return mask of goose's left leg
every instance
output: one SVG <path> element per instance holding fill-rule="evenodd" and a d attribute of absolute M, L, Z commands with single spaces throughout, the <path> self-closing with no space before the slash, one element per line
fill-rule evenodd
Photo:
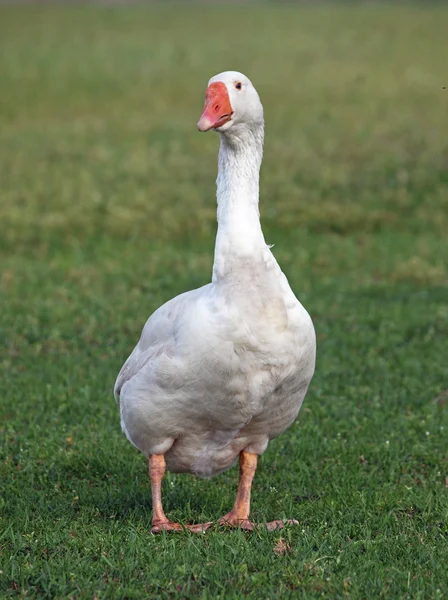
<path fill-rule="evenodd" d="M 161 497 L 161 483 L 166 470 L 166 463 L 163 455 L 151 455 L 149 461 L 149 471 L 151 483 L 153 511 L 152 528 L 152 533 L 159 533 L 162 531 L 182 531 L 186 529 L 193 532 L 198 533 L 204 532 L 212 524 L 211 522 L 202 524 L 188 525 L 183 526 L 179 523 L 169 521 L 164 512 Z"/>
<path fill-rule="evenodd" d="M 257 465 L 257 455 L 243 451 L 240 454 L 240 478 L 236 500 L 232 510 L 219 521 L 220 525 L 224 525 L 234 527 L 250 530 L 254 529 L 258 526 L 249 520 L 251 487 Z M 273 530 L 282 528 L 287 524 L 298 524 L 297 520 L 289 520 L 285 521 L 277 520 L 259 525 L 265 527 L 269 530 Z"/>

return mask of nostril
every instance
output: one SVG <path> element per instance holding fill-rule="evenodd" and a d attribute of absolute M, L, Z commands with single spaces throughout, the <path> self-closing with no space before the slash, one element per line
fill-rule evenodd
<path fill-rule="evenodd" d="M 214 109 L 216 113 L 219 109 L 219 105 L 217 103 L 214 108 Z"/>

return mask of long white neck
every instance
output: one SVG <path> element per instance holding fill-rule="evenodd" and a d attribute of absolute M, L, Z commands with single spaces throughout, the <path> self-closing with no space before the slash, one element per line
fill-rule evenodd
<path fill-rule="evenodd" d="M 249 258 L 257 258 L 266 248 L 259 217 L 259 175 L 263 150 L 263 125 L 261 124 L 255 129 L 245 129 L 243 135 L 235 136 L 228 133 L 220 135 L 221 139 L 219 152 L 217 186 L 218 224 L 213 272 L 213 282 L 231 276 L 239 264 L 245 263 Z"/>

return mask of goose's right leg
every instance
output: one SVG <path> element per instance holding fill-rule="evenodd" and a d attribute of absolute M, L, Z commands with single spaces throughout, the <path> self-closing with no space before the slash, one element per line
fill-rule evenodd
<path fill-rule="evenodd" d="M 152 528 L 152 533 L 159 533 L 162 531 L 182 531 L 185 529 L 197 533 L 205 532 L 212 522 L 202 524 L 188 525 L 183 526 L 181 524 L 169 521 L 164 512 L 161 497 L 161 483 L 166 470 L 166 463 L 163 455 L 151 455 L 149 461 L 149 471 L 151 483 L 153 511 Z"/>
<path fill-rule="evenodd" d="M 234 506 L 230 512 L 219 520 L 220 525 L 232 527 L 238 527 L 243 529 L 254 530 L 258 526 L 249 520 L 251 488 L 257 465 L 257 455 L 244 451 L 240 452 L 240 480 L 237 495 Z M 293 519 L 284 521 L 278 520 L 262 524 L 261 526 L 271 530 L 281 529 L 286 525 L 297 525 L 299 522 Z"/>

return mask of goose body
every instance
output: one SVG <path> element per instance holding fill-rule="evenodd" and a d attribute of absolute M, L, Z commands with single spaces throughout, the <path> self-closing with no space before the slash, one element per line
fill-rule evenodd
<path fill-rule="evenodd" d="M 263 144 L 263 111 L 257 94 L 250 81 L 241 73 L 227 72 L 210 79 L 205 108 L 197 127 L 201 130 L 216 129 L 221 135 L 217 184 L 218 224 L 212 282 L 198 289 L 179 295 L 156 310 L 147 321 L 137 345 L 119 373 L 114 390 L 120 409 L 122 428 L 131 443 L 147 457 L 162 455 L 170 472 L 189 472 L 208 477 L 228 469 L 243 451 L 255 456 L 263 453 L 269 442 L 292 424 L 298 413 L 313 375 L 315 363 L 315 335 L 311 318 L 295 296 L 263 236 L 258 211 L 259 176 Z"/>

